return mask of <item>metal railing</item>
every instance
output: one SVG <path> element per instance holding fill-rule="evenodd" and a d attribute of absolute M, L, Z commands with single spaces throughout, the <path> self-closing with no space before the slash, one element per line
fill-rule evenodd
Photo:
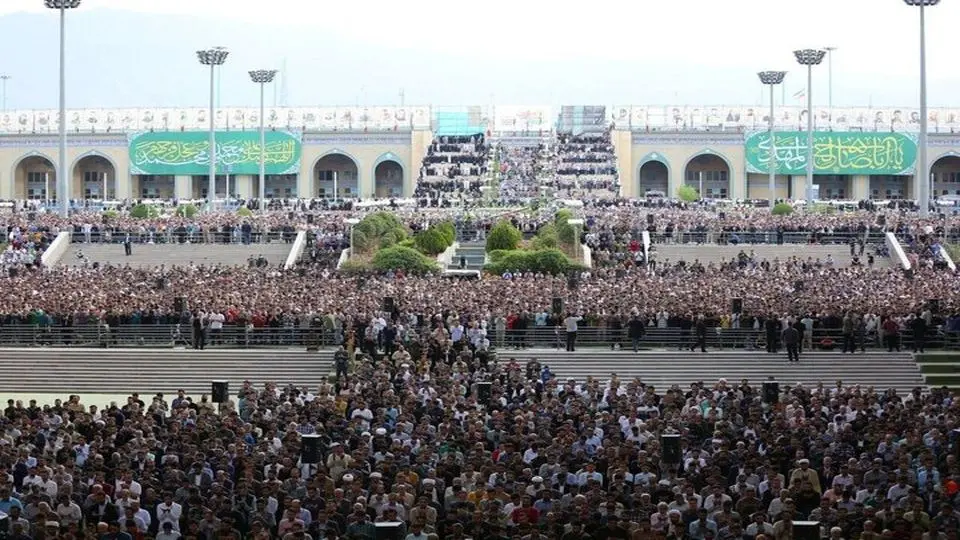
<path fill-rule="evenodd" d="M 0 325 L 0 346 L 111 347 L 151 347 L 155 348 L 192 347 L 201 339 L 189 323 L 175 324 L 124 324 L 113 326 L 93 323 L 70 326 L 11 323 Z M 298 326 L 264 327 L 249 327 L 225 324 L 222 330 L 204 330 L 202 337 L 204 346 L 210 348 L 249 348 L 328 347 L 343 344 L 343 334 L 330 329 Z M 511 350 L 529 348 L 565 348 L 567 335 L 563 328 L 551 326 L 535 326 L 520 330 L 491 330 L 487 336 L 492 346 L 506 354 Z M 708 328 L 704 345 L 711 350 L 723 349 L 766 350 L 766 330 Z M 673 327 L 665 328 L 648 327 L 636 346 L 641 349 L 687 349 L 699 345 L 696 332 Z M 626 328 L 580 327 L 576 341 L 578 347 L 599 347 L 631 350 L 634 344 Z M 841 329 L 821 329 L 817 328 L 803 346 L 823 351 L 841 350 L 845 341 Z M 930 330 L 925 341 L 925 348 L 960 350 L 960 333 L 948 333 L 936 328 Z M 888 345 L 875 333 L 853 335 L 856 349 L 886 350 Z M 896 340 L 901 350 L 913 350 L 913 334 L 908 330 L 903 330 Z M 398 337 L 396 344 L 410 344 L 407 340 Z M 784 349 L 778 334 L 775 338 L 779 349 Z"/>
<path fill-rule="evenodd" d="M 81 231 L 73 231 L 71 238 L 72 243 L 109 243 L 118 244 L 124 242 L 128 234 L 133 243 L 179 244 L 191 243 L 226 244 L 248 244 L 280 242 L 292 243 L 296 237 L 297 230 L 265 230 L 255 229 L 245 232 L 239 228 L 232 229 L 227 231 L 180 228 L 171 228 L 162 230 L 137 230 L 129 231 L 114 229 L 92 230 L 88 233 Z"/>
<path fill-rule="evenodd" d="M 674 243 L 679 244 L 697 243 L 706 244 L 804 244 L 812 243 L 821 244 L 848 244 L 852 239 L 859 241 L 866 239 L 869 243 L 880 243 L 884 240 L 882 234 L 871 234 L 867 237 L 863 232 L 853 231 L 831 232 L 801 231 L 784 232 L 781 237 L 777 231 L 725 231 L 721 230 L 687 231 L 674 231 L 668 234 L 661 230 L 651 233 L 651 240 L 656 244 Z"/>

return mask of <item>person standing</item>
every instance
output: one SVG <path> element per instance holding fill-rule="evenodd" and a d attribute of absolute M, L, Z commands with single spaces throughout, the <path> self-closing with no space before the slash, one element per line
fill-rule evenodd
<path fill-rule="evenodd" d="M 124 248 L 125 256 L 131 256 L 132 252 L 132 241 L 130 236 L 128 232 L 125 237 L 123 243 Z"/>
<path fill-rule="evenodd" d="M 628 324 L 628 331 L 634 353 L 638 352 L 640 342 L 642 339 L 645 332 L 645 326 L 641 317 L 635 313 L 630 320 Z"/>
<path fill-rule="evenodd" d="M 884 339 L 886 341 L 888 352 L 893 352 L 895 348 L 899 353 L 900 349 L 900 344 L 899 340 L 900 336 L 900 327 L 897 321 L 892 316 L 888 316 L 882 324 Z"/>
<path fill-rule="evenodd" d="M 582 317 L 571 313 L 564 319 L 564 324 L 566 332 L 566 351 L 571 352 L 575 351 L 576 340 L 578 328 L 578 324 L 582 319 Z"/>
<path fill-rule="evenodd" d="M 799 349 L 800 335 L 797 329 L 793 325 L 789 325 L 782 331 L 782 340 L 786 348 L 789 362 L 799 362 Z"/>
<path fill-rule="evenodd" d="M 847 352 L 854 353 L 855 351 L 855 344 L 854 333 L 856 324 L 855 317 L 852 313 L 847 312 L 842 321 L 842 331 L 843 345 L 842 354 Z"/>
<path fill-rule="evenodd" d="M 927 330 L 928 327 L 926 318 L 922 315 L 919 311 L 911 322 L 911 328 L 913 335 L 913 352 L 916 353 L 918 352 L 923 353 L 924 349 Z"/>
<path fill-rule="evenodd" d="M 706 353 L 707 325 L 704 314 L 699 314 L 695 324 L 696 345 L 690 348 L 692 352 L 696 347 L 700 347 L 701 352 Z"/>

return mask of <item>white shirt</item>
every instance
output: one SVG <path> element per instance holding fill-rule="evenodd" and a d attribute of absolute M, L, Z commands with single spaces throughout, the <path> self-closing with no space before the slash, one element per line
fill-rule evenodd
<path fill-rule="evenodd" d="M 166 522 L 172 523 L 173 530 L 179 532 L 179 522 L 182 512 L 182 506 L 174 501 L 169 506 L 165 503 L 160 503 L 157 507 L 157 512 L 158 522 L 161 529 Z"/>
<path fill-rule="evenodd" d="M 564 321 L 565 327 L 567 332 L 578 332 L 578 322 L 582 320 L 582 317 L 576 316 L 569 316 Z"/>

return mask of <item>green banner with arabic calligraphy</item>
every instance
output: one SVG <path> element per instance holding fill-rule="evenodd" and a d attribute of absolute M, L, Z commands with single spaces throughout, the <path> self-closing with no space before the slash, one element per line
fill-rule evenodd
<path fill-rule="evenodd" d="M 913 175 L 917 157 L 917 143 L 912 135 L 898 133 L 835 132 L 815 132 L 813 150 L 814 173 L 824 175 Z M 807 160 L 807 134 L 803 132 L 775 132 L 777 174 L 800 175 L 806 174 Z M 747 173 L 768 173 L 771 153 L 770 135 L 766 132 L 757 132 L 746 137 L 746 153 Z"/>
<path fill-rule="evenodd" d="M 209 133 L 196 131 L 186 132 L 148 132 L 133 134 L 130 138 L 129 152 L 132 174 L 149 175 L 209 175 Z M 260 142 L 259 131 L 245 132 L 217 132 L 216 137 L 216 165 L 218 174 L 259 174 L 260 152 Z M 299 172 L 302 152 L 300 134 L 284 131 L 267 131 L 265 135 L 265 149 L 264 156 L 266 175 L 295 174 Z"/>

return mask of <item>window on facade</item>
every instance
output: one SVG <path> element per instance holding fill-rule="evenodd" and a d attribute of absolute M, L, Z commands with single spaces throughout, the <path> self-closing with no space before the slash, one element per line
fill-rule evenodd
<path fill-rule="evenodd" d="M 47 173 L 41 172 L 27 172 L 27 182 L 30 183 L 41 184 L 46 183 Z"/>

